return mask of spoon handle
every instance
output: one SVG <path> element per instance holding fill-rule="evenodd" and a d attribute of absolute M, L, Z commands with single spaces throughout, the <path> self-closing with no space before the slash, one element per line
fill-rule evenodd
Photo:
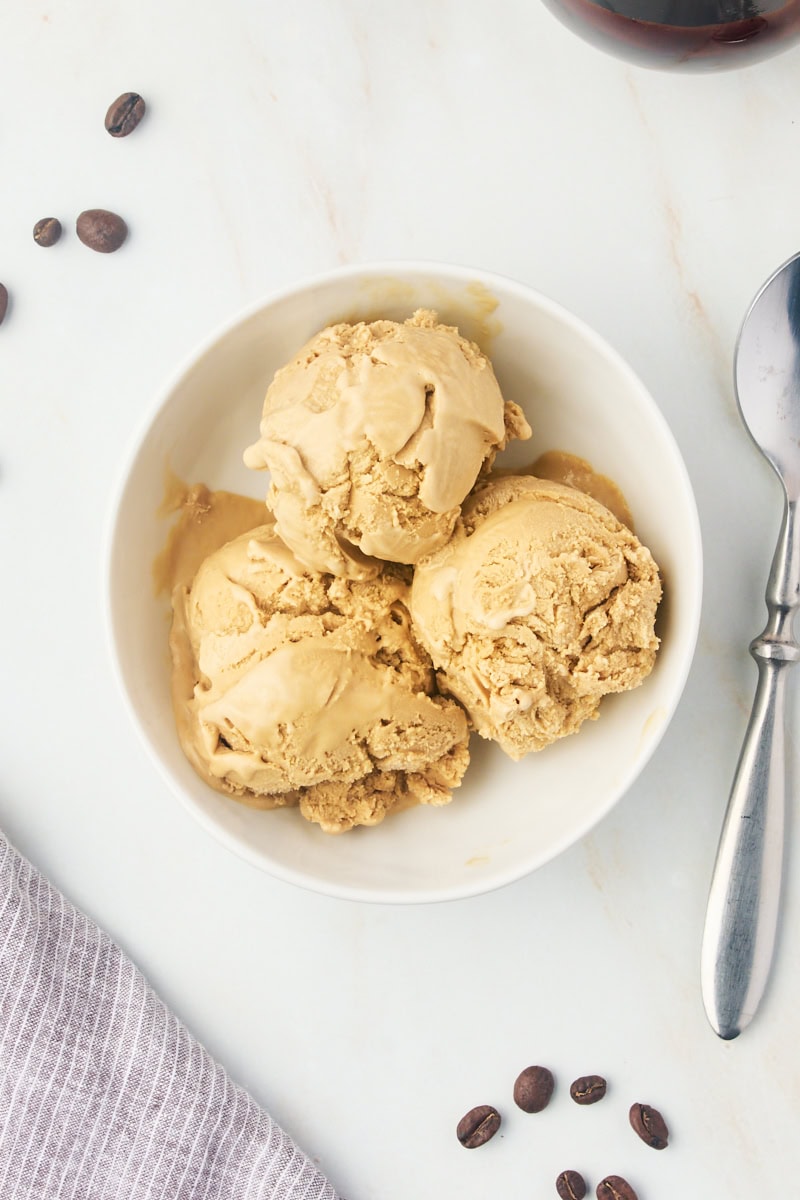
<path fill-rule="evenodd" d="M 800 596 L 800 557 L 796 552 L 797 500 L 787 500 L 782 529 L 773 561 L 766 596 L 769 619 L 764 632 L 750 644 L 750 652 L 758 665 L 758 680 L 754 702 L 732 786 L 711 883 L 701 957 L 701 983 L 706 1012 L 714 1030 L 723 1039 L 734 1039 L 750 1022 L 765 990 L 773 955 L 780 901 L 787 780 L 785 729 L 785 700 L 787 669 L 800 659 L 800 649 L 791 632 Z"/>

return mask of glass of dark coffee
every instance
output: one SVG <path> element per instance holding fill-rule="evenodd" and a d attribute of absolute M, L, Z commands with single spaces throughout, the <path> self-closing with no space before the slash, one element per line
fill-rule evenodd
<path fill-rule="evenodd" d="M 790 47 L 800 39 L 800 0 L 544 0 L 545 4 L 567 27 L 602 49 L 643 66 L 700 71 L 740 67 L 771 56 Z"/>

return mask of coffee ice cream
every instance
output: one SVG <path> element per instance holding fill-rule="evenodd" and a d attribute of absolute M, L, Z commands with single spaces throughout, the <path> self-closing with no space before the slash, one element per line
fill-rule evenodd
<path fill-rule="evenodd" d="M 659 643 L 653 626 L 662 590 L 658 570 L 649 550 L 599 502 L 572 488 L 530 476 L 505 476 L 478 486 L 463 506 L 462 516 L 450 542 L 416 566 L 410 607 L 415 630 L 436 665 L 439 690 L 460 700 L 478 733 L 497 742 L 511 758 L 518 759 L 576 731 L 586 719 L 596 718 L 602 697 L 638 686 L 652 669 Z"/>
<path fill-rule="evenodd" d="M 318 571 L 361 579 L 379 573 L 379 559 L 412 565 L 445 544 L 453 531 L 464 498 L 509 439 L 530 437 L 530 428 L 518 406 L 503 399 L 488 357 L 429 310 L 420 310 L 403 323 L 386 320 L 331 325 L 315 336 L 276 374 L 265 396 L 259 440 L 245 452 L 245 462 L 252 468 L 268 468 L 271 474 L 267 502 L 275 517 L 278 533 L 303 564 Z"/>
<path fill-rule="evenodd" d="M 573 732 L 598 713 L 602 697 L 638 686 L 652 669 L 658 645 L 654 624 L 661 591 L 658 567 L 634 533 L 622 494 L 587 463 L 563 452 L 540 455 L 529 474 L 490 473 L 497 453 L 510 438 L 527 438 L 532 433 L 519 407 L 503 399 L 489 361 L 479 348 L 425 309 L 403 322 L 339 323 L 322 330 L 274 377 L 264 401 L 259 440 L 245 452 L 246 464 L 272 473 L 266 502 L 180 484 L 167 507 L 182 511 L 156 569 L 172 596 L 173 701 L 181 747 L 197 773 L 216 790 L 256 808 L 293 807 L 331 834 L 376 823 L 411 804 L 447 804 L 467 769 L 472 728 L 517 760 Z"/>
<path fill-rule="evenodd" d="M 331 833 L 380 822 L 388 812 L 414 804 L 445 804 L 460 781 L 469 761 L 467 719 L 455 700 L 437 695 L 431 662 L 410 627 L 408 570 L 388 565 L 368 580 L 354 580 L 316 572 L 300 563 L 270 523 L 242 534 L 207 556 L 190 583 L 178 584 L 173 593 L 173 699 L 182 748 L 197 772 L 212 786 L 248 804 L 264 808 L 297 805 L 304 816 Z"/>

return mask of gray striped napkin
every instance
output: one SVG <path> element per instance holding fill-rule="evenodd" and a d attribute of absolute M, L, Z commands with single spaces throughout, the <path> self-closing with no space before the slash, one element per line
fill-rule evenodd
<path fill-rule="evenodd" d="M 4 1200 L 293 1200 L 338 1200 L 333 1188 L 281 1128 L 220 1067 L 152 991 L 140 972 L 105 933 L 67 902 L 0 834 L 0 1197 Z"/>

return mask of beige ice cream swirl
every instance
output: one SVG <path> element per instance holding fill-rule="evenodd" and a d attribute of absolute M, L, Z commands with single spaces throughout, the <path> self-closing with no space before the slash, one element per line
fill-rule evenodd
<path fill-rule="evenodd" d="M 402 569 L 391 567 L 365 581 L 322 575 L 301 565 L 270 524 L 241 535 L 206 558 L 190 585 L 177 587 L 173 596 L 173 697 L 181 744 L 194 769 L 215 788 L 257 807 L 299 806 L 303 815 L 330 833 L 378 823 L 390 811 L 416 803 L 444 804 L 460 781 L 468 764 L 468 731 L 464 711 L 451 699 L 436 695 L 432 663 L 412 632 L 408 610 L 409 586 Z"/>
<path fill-rule="evenodd" d="M 462 518 L 450 543 L 416 566 L 410 606 L 415 629 L 436 665 L 440 690 L 460 700 L 479 734 L 496 741 L 515 760 L 577 730 L 586 719 L 595 718 L 603 695 L 636 687 L 652 669 L 659 641 L 653 628 L 661 591 L 658 569 L 648 549 L 600 503 L 573 488 L 527 476 L 510 476 L 479 486 L 464 505 Z"/>
<path fill-rule="evenodd" d="M 244 453 L 247 466 L 271 471 L 267 502 L 275 516 L 278 532 L 300 561 L 317 571 L 363 579 L 378 572 L 380 559 L 412 565 L 444 544 L 452 533 L 464 498 L 510 437 L 530 437 L 530 429 L 518 405 L 504 402 L 489 359 L 454 327 L 441 324 L 432 311 L 419 310 L 404 324 L 386 320 L 329 326 L 309 341 L 289 363 L 277 372 L 265 397 L 258 441 Z"/>

